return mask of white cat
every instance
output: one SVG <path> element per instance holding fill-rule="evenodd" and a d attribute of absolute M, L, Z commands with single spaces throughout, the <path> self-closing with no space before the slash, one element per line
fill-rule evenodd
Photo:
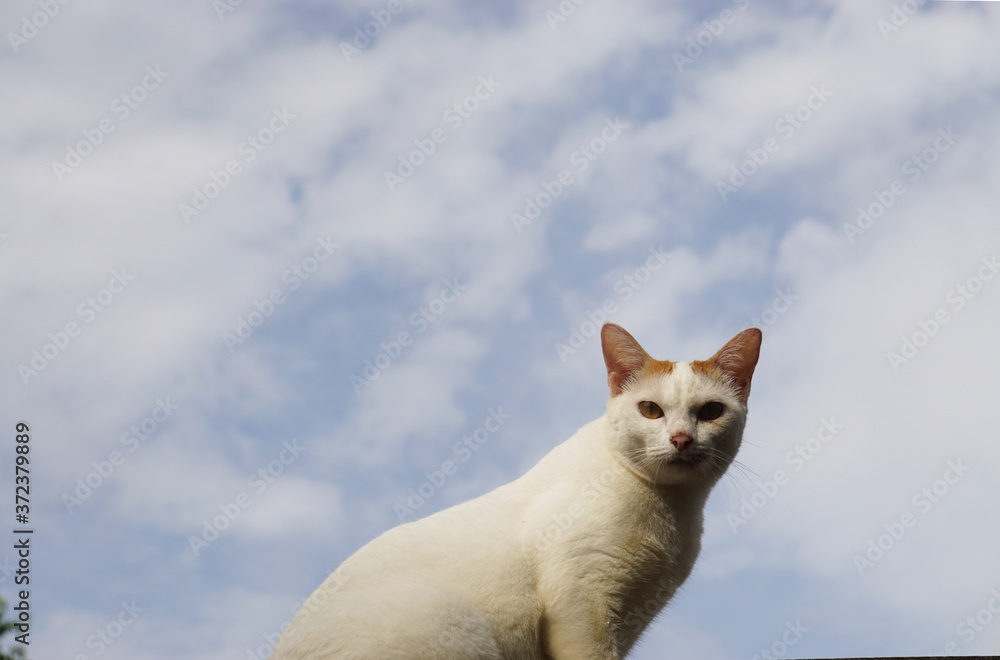
<path fill-rule="evenodd" d="M 518 479 L 480 497 L 388 531 L 353 554 L 307 599 L 277 644 L 271 660 L 479 660 L 613 660 L 624 658 L 648 623 L 689 575 L 700 548 L 704 505 L 711 489 L 737 454 L 745 423 L 751 380 L 758 357 L 762 333 L 754 327 L 739 333 L 706 362 L 654 361 L 624 328 L 607 323 L 600 332 L 611 395 L 605 414 L 579 430 Z"/>

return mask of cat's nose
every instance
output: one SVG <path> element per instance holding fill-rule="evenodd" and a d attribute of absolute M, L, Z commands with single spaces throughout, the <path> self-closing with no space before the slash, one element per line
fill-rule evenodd
<path fill-rule="evenodd" d="M 687 446 L 688 446 L 693 442 L 693 438 L 688 433 L 682 432 L 676 432 L 670 438 L 671 444 L 676 448 L 678 452 L 683 452 Z"/>

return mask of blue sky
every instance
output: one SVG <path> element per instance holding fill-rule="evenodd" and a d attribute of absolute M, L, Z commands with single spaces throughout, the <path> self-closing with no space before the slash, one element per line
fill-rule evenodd
<path fill-rule="evenodd" d="M 302 600 L 349 554 L 399 520 L 413 488 L 418 518 L 510 481 L 603 410 L 608 391 L 595 326 L 605 317 L 626 327 L 655 358 L 701 360 L 753 322 L 765 333 L 740 462 L 709 500 L 702 556 L 686 586 L 647 632 L 634 658 L 779 657 L 1000 652 L 1000 547 L 996 386 L 1000 234 L 999 12 L 993 3 L 561 3 L 220 2 L 8 3 L 3 7 L 0 258 L 2 429 L 9 458 L 17 420 L 32 428 L 32 658 L 243 659 L 259 655 Z M 14 596 L 12 536 L 0 556 L 0 595 Z M 451 459 L 458 467 L 440 486 L 426 482 Z M 492 414 L 505 419 L 497 432 L 483 431 Z M 13 492 L 13 470 L 4 469 L 1 488 Z"/>

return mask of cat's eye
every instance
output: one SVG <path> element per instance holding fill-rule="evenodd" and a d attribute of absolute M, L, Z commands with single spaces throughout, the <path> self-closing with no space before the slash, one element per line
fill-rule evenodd
<path fill-rule="evenodd" d="M 664 414 L 662 410 L 656 403 L 649 401 L 641 401 L 638 405 L 639 412 L 645 417 L 652 419 L 657 419 L 663 417 Z"/>
<path fill-rule="evenodd" d="M 724 406 L 720 402 L 714 401 L 710 401 L 702 406 L 698 411 L 697 416 L 700 421 L 711 421 L 719 418 L 722 414 L 724 410 Z"/>

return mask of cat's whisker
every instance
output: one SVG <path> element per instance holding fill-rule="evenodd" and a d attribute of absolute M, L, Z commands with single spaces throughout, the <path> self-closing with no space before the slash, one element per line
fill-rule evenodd
<path fill-rule="evenodd" d="M 738 481 L 731 475 L 726 475 L 725 483 L 732 485 L 732 495 L 736 500 L 730 499 L 729 503 L 731 507 L 736 507 L 742 499 L 750 496 L 751 492 L 747 486 Z M 729 491 L 727 488 L 727 494 Z"/>
<path fill-rule="evenodd" d="M 756 472 L 739 461 L 734 460 L 731 465 L 731 469 L 725 473 L 727 483 L 732 483 L 737 501 L 739 501 L 742 489 L 744 496 L 751 495 L 750 485 L 751 481 L 750 475 L 758 476 Z"/>
<path fill-rule="evenodd" d="M 731 469 L 735 470 L 741 476 L 747 478 L 751 475 L 760 479 L 760 475 L 756 471 L 739 461 L 733 460 L 731 464 Z"/>

